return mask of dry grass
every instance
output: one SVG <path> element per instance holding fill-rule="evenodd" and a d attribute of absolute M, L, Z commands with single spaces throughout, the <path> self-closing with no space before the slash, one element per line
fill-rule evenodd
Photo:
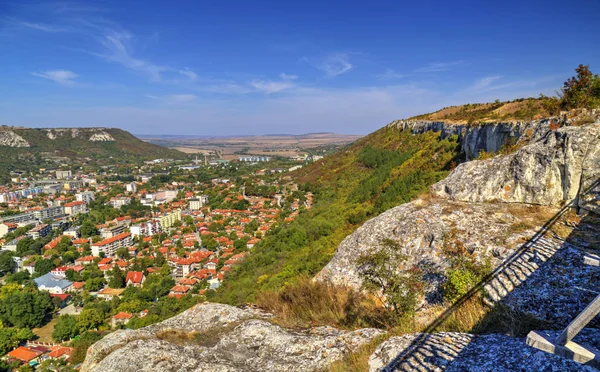
<path fill-rule="evenodd" d="M 163 329 L 157 332 L 157 338 L 168 342 L 183 346 L 192 344 L 207 347 L 212 347 L 216 345 L 226 333 L 230 332 L 241 323 L 239 322 L 234 322 L 227 325 L 206 332 L 188 331 L 177 329 Z"/>
<path fill-rule="evenodd" d="M 278 292 L 265 292 L 260 294 L 257 299 L 258 306 L 267 311 L 276 315 L 273 322 L 286 327 L 302 327 L 328 325 L 347 329 L 368 326 L 384 326 L 384 321 L 382 315 L 383 310 L 364 294 L 349 287 L 320 282 L 315 282 L 306 277 L 293 284 L 287 286 Z"/>
<path fill-rule="evenodd" d="M 328 372 L 337 372 L 360 371 L 369 371 L 368 361 L 370 357 L 379 345 L 384 341 L 390 337 L 390 335 L 383 335 L 376 338 L 369 343 L 363 346 L 356 352 L 348 354 L 344 358 L 333 363 L 325 370 Z"/>
<path fill-rule="evenodd" d="M 58 320 L 58 318 L 54 318 L 49 322 L 47 324 L 40 328 L 34 328 L 32 331 L 38 336 L 38 340 L 36 341 L 43 342 L 53 342 L 52 337 L 52 333 L 56 324 L 57 324 Z"/>
<path fill-rule="evenodd" d="M 596 121 L 594 117 L 586 115 L 579 117 L 571 121 L 570 125 L 573 126 L 580 126 L 593 123 Z"/>

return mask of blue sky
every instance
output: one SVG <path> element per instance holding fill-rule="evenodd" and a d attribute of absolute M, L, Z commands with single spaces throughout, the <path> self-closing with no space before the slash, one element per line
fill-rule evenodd
<path fill-rule="evenodd" d="M 38 127 L 115 126 L 140 134 L 237 135 L 287 133 L 329 132 L 367 134 L 394 120 L 456 104 L 553 94 L 579 63 L 589 64 L 593 70 L 600 70 L 600 29 L 597 25 L 600 3 L 594 0 L 548 1 L 362 1 L 137 1 L 33 2 L 0 0 L 0 124 Z"/>

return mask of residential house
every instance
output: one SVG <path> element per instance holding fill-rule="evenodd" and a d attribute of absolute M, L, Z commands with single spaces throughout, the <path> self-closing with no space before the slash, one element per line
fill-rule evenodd
<path fill-rule="evenodd" d="M 129 271 L 126 276 L 126 285 L 129 286 L 140 287 L 144 281 L 145 279 L 143 272 Z"/>
<path fill-rule="evenodd" d="M 23 346 L 21 346 L 8 353 L 8 357 L 16 359 L 24 363 L 40 362 L 40 357 L 43 353 L 42 351 Z"/>
<path fill-rule="evenodd" d="M 132 313 L 126 312 L 120 312 L 116 314 L 116 315 L 112 317 L 111 322 L 112 327 L 115 328 L 119 326 L 120 325 L 124 325 L 128 323 L 133 317 Z"/>
<path fill-rule="evenodd" d="M 73 283 L 65 278 L 58 276 L 56 276 L 51 272 L 44 275 L 34 279 L 34 281 L 40 291 L 44 290 L 49 292 L 52 294 L 63 294 L 70 290 Z"/>
<path fill-rule="evenodd" d="M 97 297 L 108 301 L 113 299 L 115 297 L 120 297 L 121 295 L 125 289 L 123 288 L 110 288 L 106 287 L 102 289 L 97 293 Z"/>

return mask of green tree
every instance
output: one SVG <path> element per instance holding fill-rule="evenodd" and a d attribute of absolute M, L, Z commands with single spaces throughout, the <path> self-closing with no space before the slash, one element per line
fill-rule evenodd
<path fill-rule="evenodd" d="M 88 348 L 94 343 L 101 339 L 102 337 L 99 333 L 95 332 L 84 332 L 80 337 L 80 338 L 73 343 L 74 350 L 71 356 L 71 363 L 76 364 L 81 363 L 85 359 Z"/>
<path fill-rule="evenodd" d="M 45 274 L 51 271 L 55 267 L 52 261 L 47 259 L 39 259 L 35 264 L 35 271 L 38 276 L 44 275 Z"/>
<path fill-rule="evenodd" d="M 29 252 L 30 248 L 34 241 L 34 240 L 28 237 L 26 237 L 18 241 L 16 249 L 17 254 L 22 256 Z"/>
<path fill-rule="evenodd" d="M 130 258 L 130 255 L 127 247 L 121 247 L 117 249 L 116 253 L 118 257 L 126 259 Z"/>
<path fill-rule="evenodd" d="M 119 267 L 118 265 L 114 265 L 111 271 L 111 277 L 108 284 L 110 288 L 124 288 L 126 283 L 125 282 L 125 276 L 122 271 Z"/>
<path fill-rule="evenodd" d="M 58 319 L 58 321 L 55 326 L 52 335 L 53 340 L 60 342 L 65 341 L 71 339 L 79 334 L 79 328 L 77 323 L 77 319 L 75 316 L 67 315 L 61 315 Z"/>
<path fill-rule="evenodd" d="M 560 94 L 561 98 L 561 106 L 563 109 L 584 108 L 594 108 L 600 105 L 600 77 L 589 70 L 589 66 L 580 64 L 575 70 L 577 74 L 577 76 L 569 78 L 564 84 Z"/>
<path fill-rule="evenodd" d="M 85 288 L 86 290 L 94 292 L 100 290 L 106 282 L 104 278 L 102 277 L 91 277 L 85 281 Z"/>
<path fill-rule="evenodd" d="M 65 271 L 65 275 L 68 280 L 73 282 L 82 281 L 82 277 L 81 274 L 70 268 Z"/>
<path fill-rule="evenodd" d="M 3 251 L 1 252 L 0 253 L 0 274 L 5 273 L 12 272 L 16 266 L 16 264 L 13 259 L 10 251 Z"/>
<path fill-rule="evenodd" d="M 418 268 L 413 267 L 408 270 L 402 270 L 399 268 L 403 266 L 408 257 L 401 252 L 401 248 L 397 242 L 390 239 L 386 239 L 381 242 L 380 250 L 365 253 L 357 259 L 359 274 L 363 282 L 364 289 L 376 295 L 388 310 L 392 311 L 396 317 L 414 313 L 418 301 L 418 297 L 422 290 L 422 273 Z"/>
<path fill-rule="evenodd" d="M 87 309 L 83 309 L 77 319 L 77 325 L 81 333 L 92 329 L 96 329 L 101 326 L 104 322 L 104 317 L 101 311 L 97 309 L 93 308 L 89 308 Z"/>
<path fill-rule="evenodd" d="M 0 328 L 0 356 L 5 354 L 17 346 L 19 342 L 15 337 L 16 333 L 15 329 L 11 328 Z"/>
<path fill-rule="evenodd" d="M 41 326 L 45 318 L 53 309 L 51 298 L 48 292 L 44 291 L 37 291 L 33 292 L 29 291 L 18 291 L 9 294 L 0 301 L 0 321 L 6 325 L 22 328 L 33 328 Z"/>

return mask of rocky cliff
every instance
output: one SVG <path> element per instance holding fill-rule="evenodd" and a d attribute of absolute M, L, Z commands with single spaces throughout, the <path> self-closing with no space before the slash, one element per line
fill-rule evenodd
<path fill-rule="evenodd" d="M 579 110 L 581 111 L 564 113 L 558 116 L 529 121 L 523 121 L 487 122 L 468 124 L 459 124 L 443 121 L 421 120 L 397 120 L 390 123 L 387 127 L 409 130 L 414 134 L 429 132 L 440 132 L 442 138 L 446 138 L 454 135 L 458 136 L 461 144 L 461 149 L 464 153 L 467 160 L 477 159 L 480 151 L 496 153 L 508 143 L 513 143 L 523 140 L 537 140 L 544 136 L 550 128 L 555 128 L 576 123 L 584 117 L 598 119 L 600 115 L 600 110 Z"/>
<path fill-rule="evenodd" d="M 511 154 L 481 161 L 472 161 L 461 164 L 445 179 L 432 187 L 432 193 L 437 196 L 448 199 L 472 202 L 502 202 L 553 205 L 558 206 L 576 198 L 581 190 L 600 177 L 600 124 L 593 124 L 582 127 L 565 127 L 552 131 L 547 131 L 542 138 L 533 141 Z"/>
<path fill-rule="evenodd" d="M 363 329 L 355 331 L 340 331 L 329 326 L 297 331 L 285 329 L 269 322 L 270 315 L 256 310 L 238 308 L 226 305 L 206 303 L 197 306 L 163 322 L 137 330 L 120 330 L 110 334 L 90 348 L 81 370 L 102 372 L 125 371 L 311 371 L 322 370 L 332 363 L 384 333 L 376 329 Z"/>

